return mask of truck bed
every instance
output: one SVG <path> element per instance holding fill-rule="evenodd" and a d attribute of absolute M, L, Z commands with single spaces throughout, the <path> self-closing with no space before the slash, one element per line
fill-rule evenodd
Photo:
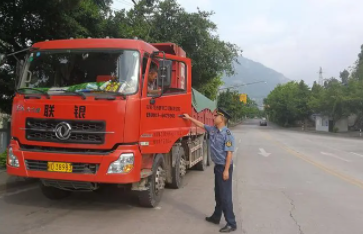
<path fill-rule="evenodd" d="M 216 110 L 217 106 L 217 102 L 209 99 L 203 95 L 203 94 L 192 88 L 192 117 L 208 125 L 213 125 L 214 121 L 213 123 L 214 114 Z M 203 129 L 198 128 L 194 125 L 191 130 L 192 135 L 193 134 L 200 134 L 205 132 L 205 130 Z"/>

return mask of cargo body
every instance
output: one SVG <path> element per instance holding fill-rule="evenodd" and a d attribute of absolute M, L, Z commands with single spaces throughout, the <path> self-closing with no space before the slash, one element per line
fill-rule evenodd
<path fill-rule="evenodd" d="M 45 196 L 52 199 L 58 199 L 68 196 L 71 191 L 95 191 L 112 184 L 131 189 L 139 197 L 141 206 L 154 207 L 159 203 L 165 186 L 179 188 L 183 178 L 189 168 L 195 167 L 203 172 L 209 163 L 210 154 L 205 130 L 197 127 L 179 117 L 184 112 L 207 124 L 213 125 L 213 114 L 216 108 L 216 104 L 192 88 L 191 62 L 181 48 L 171 43 L 151 44 L 138 40 L 114 39 L 77 39 L 40 42 L 33 45 L 25 59 L 23 67 L 18 79 L 18 91 L 13 101 L 12 118 L 12 138 L 8 152 L 7 170 L 9 174 L 24 177 L 39 178 L 41 188 Z M 156 84 L 159 94 L 149 94 L 148 73 L 152 65 L 159 70 Z"/>

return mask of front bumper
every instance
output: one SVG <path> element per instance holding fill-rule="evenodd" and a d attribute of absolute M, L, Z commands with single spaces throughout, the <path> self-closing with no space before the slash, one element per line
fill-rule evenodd
<path fill-rule="evenodd" d="M 16 176 L 34 178 L 45 179 L 92 182 L 97 183 L 104 183 L 125 184 L 134 183 L 140 181 L 140 176 L 142 160 L 138 145 L 124 145 L 120 146 L 114 151 L 108 154 L 97 155 L 87 154 L 53 153 L 55 152 L 39 152 L 25 151 L 21 149 L 17 141 L 12 140 L 10 145 L 13 149 L 13 152 L 18 158 L 20 166 L 17 168 L 7 165 L 7 173 Z M 54 162 L 83 163 L 86 164 L 97 164 L 98 168 L 96 172 L 92 174 L 57 172 L 50 172 L 43 170 L 29 170 L 26 165 L 25 160 L 47 161 Z M 107 174 L 107 171 L 110 164 L 119 158 L 122 153 L 134 153 L 134 168 L 129 173 L 121 174 Z"/>

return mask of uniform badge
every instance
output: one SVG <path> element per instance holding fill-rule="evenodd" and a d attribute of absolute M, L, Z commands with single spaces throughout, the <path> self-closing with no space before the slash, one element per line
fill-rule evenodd
<path fill-rule="evenodd" d="M 227 141 L 226 144 L 227 147 L 231 147 L 232 146 L 232 142 L 231 141 Z"/>

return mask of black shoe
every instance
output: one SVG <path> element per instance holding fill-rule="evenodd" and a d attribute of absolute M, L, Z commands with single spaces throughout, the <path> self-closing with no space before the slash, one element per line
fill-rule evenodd
<path fill-rule="evenodd" d="M 237 228 L 236 227 L 232 227 L 228 225 L 227 224 L 224 228 L 220 229 L 220 232 L 223 233 L 228 233 L 236 230 Z"/>
<path fill-rule="evenodd" d="M 216 219 L 211 216 L 212 217 L 207 217 L 205 218 L 207 222 L 214 223 L 212 224 L 217 224 L 217 226 L 220 222 L 220 221 Z"/>

